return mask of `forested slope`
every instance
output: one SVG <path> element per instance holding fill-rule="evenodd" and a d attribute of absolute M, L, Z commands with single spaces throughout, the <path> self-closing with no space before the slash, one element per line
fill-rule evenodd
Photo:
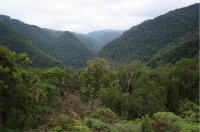
<path fill-rule="evenodd" d="M 49 45 L 53 38 L 51 36 L 47 31 L 43 30 L 41 29 L 43 28 L 40 28 L 34 25 L 30 25 L 16 19 L 12 19 L 8 16 L 2 15 L 0 15 L 0 20 L 4 21 L 5 22 L 10 25 L 16 29 L 24 35 L 30 40 L 31 40 L 33 44 L 37 45 L 37 47 L 47 53 L 48 53 L 48 49 Z"/>
<path fill-rule="evenodd" d="M 33 25 L 29 25 L 15 19 L 11 19 L 10 17 L 4 15 L 0 15 L 0 19 L 16 29 L 20 32 L 30 40 L 31 40 L 33 44 L 37 46 L 37 48 L 48 54 L 50 56 L 58 60 L 61 60 L 67 66 L 71 66 L 78 69 L 83 68 L 86 64 L 87 61 L 93 59 L 96 55 L 93 53 L 85 46 L 79 41 L 77 37 L 75 37 L 72 33 L 68 32 L 63 32 L 65 33 L 59 32 L 55 32 L 57 31 L 47 29 L 43 29 L 39 27 Z"/>
<path fill-rule="evenodd" d="M 99 40 L 99 45 L 98 46 L 100 50 L 104 45 L 105 45 L 115 39 L 121 36 L 121 33 L 115 32 L 111 33 L 109 32 L 105 32 L 101 37 Z"/>
<path fill-rule="evenodd" d="M 192 57 L 196 54 L 198 54 L 199 48 L 199 32 L 197 28 L 195 31 L 188 32 L 187 34 L 182 37 L 180 37 L 170 43 L 164 48 L 159 50 L 156 54 L 151 60 L 147 62 L 147 65 L 152 67 L 152 68 L 157 66 L 156 61 L 162 60 L 166 63 L 171 63 L 175 64 L 175 62 L 183 58 L 194 58 Z"/>
<path fill-rule="evenodd" d="M 98 54 L 98 57 L 104 57 L 108 59 L 109 60 L 116 62 L 130 62 L 135 60 L 139 60 L 143 62 L 147 62 L 148 61 L 161 49 L 165 47 L 170 43 L 176 40 L 177 38 L 185 36 L 188 32 L 192 32 L 196 30 L 198 28 L 199 24 L 199 4 L 195 4 L 190 6 L 172 11 L 148 21 L 139 25 L 135 28 L 133 28 L 125 32 L 120 38 L 116 39 L 105 46 L 102 49 Z M 191 57 L 189 56 L 184 56 L 187 57 Z M 197 51 L 193 52 L 197 53 Z"/>
<path fill-rule="evenodd" d="M 75 36 L 89 49 L 94 53 L 97 54 L 99 50 L 97 46 L 94 41 L 95 41 L 95 40 L 86 36 L 74 33 Z M 97 40 L 96 43 L 98 43 Z"/>
<path fill-rule="evenodd" d="M 64 64 L 63 63 L 52 58 L 48 55 L 42 51 L 38 49 L 36 45 L 32 44 L 32 42 L 26 37 L 21 33 L 6 23 L 2 21 L 0 21 L 0 45 L 7 47 L 8 49 L 17 54 L 22 53 L 26 53 L 29 58 L 33 61 L 32 66 L 35 67 L 47 67 L 45 66 L 51 67 L 60 66 L 64 66 Z"/>
<path fill-rule="evenodd" d="M 94 59 L 95 55 L 93 52 L 88 49 L 87 48 L 87 47 L 80 42 L 77 37 L 76 37 L 71 33 L 67 31 L 65 32 L 59 36 L 53 41 L 51 45 L 52 53 L 49 54 L 52 56 L 53 56 L 57 59 L 62 61 L 65 65 L 69 66 L 73 66 L 74 68 L 79 69 L 84 67 L 88 64 L 85 63 L 89 60 Z"/>

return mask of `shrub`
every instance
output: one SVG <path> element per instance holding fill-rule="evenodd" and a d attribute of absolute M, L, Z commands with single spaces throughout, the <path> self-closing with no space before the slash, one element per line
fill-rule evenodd
<path fill-rule="evenodd" d="M 151 118 L 147 115 L 146 116 L 142 118 L 142 124 L 141 128 L 142 126 L 142 131 L 145 132 L 149 132 L 153 130 L 152 127 L 152 122 Z"/>

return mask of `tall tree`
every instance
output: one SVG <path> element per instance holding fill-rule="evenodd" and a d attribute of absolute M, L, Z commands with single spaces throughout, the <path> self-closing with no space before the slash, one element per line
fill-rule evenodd
<path fill-rule="evenodd" d="M 28 107 L 26 95 L 26 91 L 19 85 L 22 83 L 22 79 L 21 75 L 17 66 L 17 63 L 24 64 L 30 63 L 28 58 L 27 58 L 26 54 L 20 54 L 16 57 L 15 53 L 13 53 L 4 47 L 1 46 L 0 49 L 0 107 L 1 109 L 0 110 L 1 122 L 5 128 L 8 124 L 7 123 L 9 119 L 15 110 L 17 116 L 20 112 L 20 111 L 25 112 L 26 115 L 27 110 L 26 108 Z M 23 123 L 22 122 L 21 127 L 23 127 Z M 20 117 L 18 116 L 17 118 L 19 119 Z"/>

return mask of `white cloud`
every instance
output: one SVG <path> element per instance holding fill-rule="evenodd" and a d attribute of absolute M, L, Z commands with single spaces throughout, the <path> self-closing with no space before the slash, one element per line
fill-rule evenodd
<path fill-rule="evenodd" d="M 147 19 L 151 19 L 175 9 L 184 7 L 198 2 L 198 0 L 162 0 L 55 0 L 19 0 L 7 0 L 1 1 L 0 8 L 0 14 L 8 15 L 12 18 L 18 19 L 24 22 L 29 24 L 33 24 L 43 28 L 47 28 L 56 30 L 69 31 L 83 32 L 87 33 L 95 30 L 112 29 L 126 30 L 133 26 L 134 26 Z"/>

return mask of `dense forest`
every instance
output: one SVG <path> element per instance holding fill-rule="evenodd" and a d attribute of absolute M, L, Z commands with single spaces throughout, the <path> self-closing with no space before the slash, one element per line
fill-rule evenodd
<path fill-rule="evenodd" d="M 63 132 L 67 131 L 88 132 L 199 132 L 199 65 L 199 31 L 198 18 L 199 12 L 197 12 L 199 4 L 195 4 L 190 6 L 172 11 L 166 14 L 159 16 L 152 20 L 145 21 L 138 25 L 131 28 L 123 33 L 122 36 L 105 45 L 96 57 L 95 53 L 95 40 L 79 34 L 48 29 L 43 29 L 36 26 L 26 24 L 16 19 L 12 19 L 8 16 L 0 15 L 0 131 L 5 132 Z"/>
<path fill-rule="evenodd" d="M 103 57 L 110 61 L 121 63 L 125 62 L 129 63 L 134 60 L 138 60 L 142 62 L 147 62 L 151 60 L 156 58 L 155 55 L 163 49 L 172 43 L 182 43 L 182 41 L 190 41 L 191 39 L 187 37 L 187 33 L 188 34 L 192 32 L 199 31 L 199 4 L 195 4 L 190 6 L 172 11 L 165 14 L 157 17 L 152 20 L 145 21 L 137 26 L 132 27 L 132 28 L 124 33 L 120 38 L 116 39 L 104 46 L 100 52 L 98 52 L 98 57 Z M 199 45 L 196 42 L 193 46 L 185 47 L 181 46 L 181 48 L 187 48 L 182 50 L 178 50 L 183 53 L 179 53 L 179 55 L 184 54 L 184 50 L 192 51 L 191 55 L 197 54 Z M 173 63 L 177 60 L 181 58 L 183 56 L 177 56 L 177 59 L 175 60 L 172 59 L 174 55 L 171 55 L 172 58 L 167 58 L 172 60 L 171 63 Z M 189 52 L 185 57 L 192 57 Z M 155 61 L 152 61 L 148 63 L 154 63 L 149 65 L 155 65 Z M 185 36 L 190 40 L 185 40 L 187 39 L 183 37 Z M 161 57 L 162 59 L 166 59 L 166 57 Z M 165 61 L 170 61 L 168 60 L 162 60 Z M 183 40 L 179 38 L 182 37 Z M 176 45 L 176 49 L 178 48 Z M 163 56 L 165 55 L 160 55 Z"/>
<path fill-rule="evenodd" d="M 98 46 L 97 48 L 98 41 L 92 38 L 88 37 L 87 36 L 75 33 L 73 33 L 84 45 L 94 53 L 97 54 L 99 50 Z"/>
<path fill-rule="evenodd" d="M 49 55 L 38 49 L 36 45 L 32 44 L 32 42 L 26 37 L 14 28 L 2 21 L 0 21 L 0 45 L 7 47 L 9 50 L 14 51 L 15 51 L 16 54 L 22 53 L 26 53 L 29 58 L 31 59 L 33 68 L 34 67 L 42 67 L 40 68 L 48 67 L 63 66 L 65 65 L 61 62 L 55 59 L 50 57 Z"/>
<path fill-rule="evenodd" d="M 58 31 L 56 32 L 52 30 L 44 29 L 38 27 L 33 25 L 29 25 L 15 19 L 11 19 L 10 17 L 4 15 L 0 15 L 0 21 L 2 21 L 8 24 L 13 27 L 22 34 L 30 40 L 31 40 L 33 44 L 37 46 L 37 48 L 41 50 L 47 54 L 52 58 L 56 59 L 64 64 L 69 67 L 73 67 L 76 69 L 80 69 L 86 66 L 86 62 L 89 60 L 94 59 L 95 55 L 92 51 L 85 46 L 80 40 L 71 33 L 69 32 L 60 32 Z M 24 50 L 20 52 L 24 53 Z M 62 38 L 65 37 L 65 39 Z M 56 43 L 59 42 L 59 44 Z M 73 61 L 70 60 L 74 59 L 73 60 Z"/>
<path fill-rule="evenodd" d="M 97 58 L 93 60 L 88 61 L 88 66 L 78 72 L 72 69 L 55 67 L 53 68 L 32 68 L 28 66 L 31 63 L 25 54 L 16 54 L 1 46 L 0 49 L 0 76 L 1 74 L 0 96 L 1 100 L 0 105 L 0 117 L 1 131 L 12 132 L 23 131 L 27 132 L 40 131 L 83 131 L 87 132 L 92 131 L 129 131 L 133 132 L 146 131 L 153 131 L 158 132 L 167 130 L 172 131 L 190 131 L 199 132 L 199 126 L 199 55 L 195 55 L 193 59 L 183 58 L 174 64 L 157 61 L 158 66 L 152 69 L 139 61 L 135 61 L 128 65 L 122 64 L 121 66 L 113 68 L 108 66 L 105 59 L 101 58 Z"/>

